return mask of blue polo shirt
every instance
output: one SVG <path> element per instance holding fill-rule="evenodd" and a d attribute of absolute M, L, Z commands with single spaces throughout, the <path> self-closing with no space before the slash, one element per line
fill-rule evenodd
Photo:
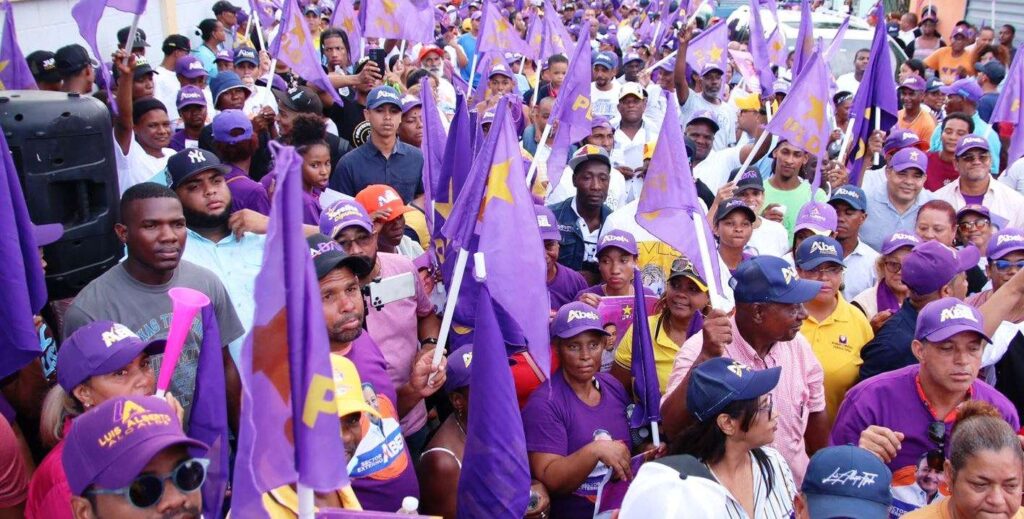
<path fill-rule="evenodd" d="M 916 220 L 920 207 L 925 203 L 934 198 L 933 193 L 923 188 L 913 205 L 903 214 L 899 214 L 889 199 L 886 181 L 873 183 L 865 189 L 867 219 L 858 232 L 860 240 L 879 252 L 885 239 L 894 232 L 901 231 L 914 234 Z"/>
<path fill-rule="evenodd" d="M 870 342 L 865 345 L 860 352 L 863 363 L 860 369 L 860 380 L 865 380 L 873 376 L 918 363 L 917 358 L 912 354 L 911 344 L 914 339 L 915 327 L 919 311 L 911 305 L 908 298 L 903 304 L 900 309 L 886 322 Z"/>
<path fill-rule="evenodd" d="M 422 181 L 423 155 L 419 149 L 398 140 L 389 158 L 385 157 L 370 139 L 364 144 L 344 155 L 339 161 L 329 181 L 329 187 L 346 195 L 354 196 L 368 185 L 385 184 L 395 189 L 406 203 L 411 202 L 417 194 L 423 192 Z"/>

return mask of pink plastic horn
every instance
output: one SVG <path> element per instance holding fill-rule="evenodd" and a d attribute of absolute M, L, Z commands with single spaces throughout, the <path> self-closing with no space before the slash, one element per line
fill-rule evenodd
<path fill-rule="evenodd" d="M 157 384 L 156 396 L 163 397 L 169 385 L 185 341 L 197 312 L 202 308 L 210 304 L 210 300 L 205 294 L 193 289 L 182 287 L 176 287 L 169 290 L 168 294 L 172 301 L 172 315 L 171 322 Z"/>

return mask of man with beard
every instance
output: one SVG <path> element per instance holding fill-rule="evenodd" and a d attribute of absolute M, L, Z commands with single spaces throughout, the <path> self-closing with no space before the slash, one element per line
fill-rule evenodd
<path fill-rule="evenodd" d="M 366 314 L 366 329 L 386 360 L 388 375 L 401 400 L 404 388 L 413 382 L 414 368 L 422 352 L 436 346 L 440 328 L 440 322 L 411 258 L 378 251 L 378 241 L 383 221 L 375 225 L 359 202 L 352 200 L 342 200 L 326 208 L 321 215 L 320 231 L 339 244 L 345 254 L 363 258 L 371 267 L 359 277 L 374 299 L 378 291 L 386 298 L 388 293 L 397 295 L 374 305 Z M 403 430 L 413 453 L 417 453 L 426 442 L 426 407 L 421 399 L 410 398 L 398 410 Z"/>
<path fill-rule="evenodd" d="M 709 111 L 714 114 L 719 127 L 712 149 L 719 150 L 735 144 L 738 112 L 735 106 L 721 99 L 724 70 L 715 62 L 708 62 L 699 70 L 697 76 L 702 88 L 699 94 L 689 87 L 686 74 L 687 66 L 685 59 L 677 59 L 673 74 L 676 94 L 680 108 L 680 120 L 686 123 L 698 112 Z M 678 40 L 678 56 L 685 56 L 692 33 L 692 26 L 688 25 Z"/>
<path fill-rule="evenodd" d="M 419 59 L 420 67 L 426 70 L 436 78 L 438 85 L 437 90 L 437 105 L 444 113 L 450 117 L 454 114 L 454 110 L 456 101 L 456 94 L 455 89 L 451 82 L 444 77 L 444 72 L 445 52 L 438 46 L 432 44 L 428 44 L 421 47 L 419 54 Z M 462 49 L 458 45 L 454 45 L 454 48 Z"/>
<path fill-rule="evenodd" d="M 125 80 L 118 82 L 116 96 L 119 112 L 114 120 L 115 153 L 118 175 L 118 180 L 121 193 L 134 185 L 151 180 L 163 169 L 169 156 L 175 152 L 169 146 L 171 138 L 171 129 L 166 107 L 159 101 L 152 97 L 140 99 L 133 99 L 133 81 Z M 137 66 L 137 57 L 133 55 L 129 56 L 124 50 L 119 50 L 115 55 L 114 63 L 121 77 L 126 78 L 133 77 Z"/>
<path fill-rule="evenodd" d="M 406 372 L 407 382 L 396 386 L 389 374 L 392 367 L 370 334 L 362 332 L 367 310 L 361 288 L 361 279 L 370 276 L 373 266 L 366 256 L 347 254 L 344 249 L 352 245 L 348 243 L 341 246 L 323 234 L 315 234 L 307 238 L 319 282 L 325 322 L 332 355 L 342 355 L 356 366 L 368 404 L 381 415 L 381 419 L 372 421 L 364 417 L 362 429 L 365 433 L 350 460 L 352 485 L 363 508 L 367 510 L 394 511 L 400 509 L 404 496 L 418 496 L 418 486 L 409 449 L 403 438 L 399 417 L 442 387 L 446 378 L 446 362 L 442 361 L 436 369 L 431 369 L 433 347 L 428 347 L 418 352 Z M 360 205 L 353 203 L 338 210 L 340 233 L 349 234 L 344 224 L 351 222 L 356 231 L 364 231 Z M 432 371 L 435 375 L 432 383 L 427 383 Z"/>
<path fill-rule="evenodd" d="M 232 211 L 232 193 L 225 175 L 231 171 L 230 167 L 221 163 L 217 156 L 205 150 L 194 149 L 180 152 L 169 158 L 167 167 L 171 180 L 171 187 L 181 201 L 186 226 L 187 246 L 181 255 L 183 260 L 208 268 L 224 285 L 240 322 L 246 333 L 251 328 L 254 312 L 254 291 L 255 279 L 262 266 L 265 235 L 243 232 L 240 237 L 231 231 L 229 221 Z M 236 363 L 240 357 L 241 341 L 229 346 Z"/>
<path fill-rule="evenodd" d="M 606 117 L 610 120 L 616 117 L 616 108 L 618 101 L 620 84 L 614 79 L 618 64 L 618 57 L 613 52 L 599 52 L 594 59 L 592 67 L 591 100 L 591 111 L 594 116 Z"/>
<path fill-rule="evenodd" d="M 125 191 L 120 200 L 120 222 L 115 225 L 114 231 L 127 250 L 126 258 L 87 285 L 77 296 L 65 315 L 63 327 L 64 337 L 68 337 L 77 329 L 95 320 L 104 319 L 124 324 L 146 342 L 167 337 L 174 308 L 167 294 L 171 288 L 185 287 L 197 290 L 208 296 L 213 304 L 219 326 L 221 344 L 225 346 L 242 337 L 244 332 L 227 292 L 217 276 L 202 266 L 181 259 L 187 235 L 185 218 L 182 205 L 174 191 L 157 183 L 146 182 L 134 186 Z M 199 350 L 203 338 L 201 328 L 197 333 L 194 328 L 187 336 L 169 389 L 179 400 L 188 415 L 192 402 Z M 224 348 L 226 379 L 229 383 L 229 401 L 238 396 L 238 387 L 230 384 L 238 381 L 235 365 Z"/>

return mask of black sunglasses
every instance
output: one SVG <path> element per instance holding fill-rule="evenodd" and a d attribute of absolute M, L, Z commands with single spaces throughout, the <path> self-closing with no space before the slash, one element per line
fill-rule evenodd
<path fill-rule="evenodd" d="M 123 495 L 134 507 L 142 509 L 148 508 L 158 504 L 164 491 L 164 482 L 170 480 L 177 489 L 184 493 L 191 493 L 200 489 L 205 481 L 210 460 L 203 458 L 193 458 L 182 461 L 169 473 L 161 475 L 149 474 L 143 474 L 134 479 L 130 485 L 119 489 L 93 489 L 86 492 L 87 494 L 98 495 L 104 494 L 113 495 Z"/>
<path fill-rule="evenodd" d="M 940 420 L 929 423 L 928 430 L 929 439 L 938 446 L 927 453 L 926 458 L 929 468 L 936 471 L 943 471 L 945 459 L 944 448 L 947 435 L 946 424 Z"/>

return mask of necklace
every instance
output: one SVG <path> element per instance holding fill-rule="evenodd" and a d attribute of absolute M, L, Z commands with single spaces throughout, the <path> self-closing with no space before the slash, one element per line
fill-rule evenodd
<path fill-rule="evenodd" d="M 456 423 L 458 428 L 461 432 L 464 438 L 468 437 L 468 436 L 460 421 L 458 416 L 456 416 Z"/>

